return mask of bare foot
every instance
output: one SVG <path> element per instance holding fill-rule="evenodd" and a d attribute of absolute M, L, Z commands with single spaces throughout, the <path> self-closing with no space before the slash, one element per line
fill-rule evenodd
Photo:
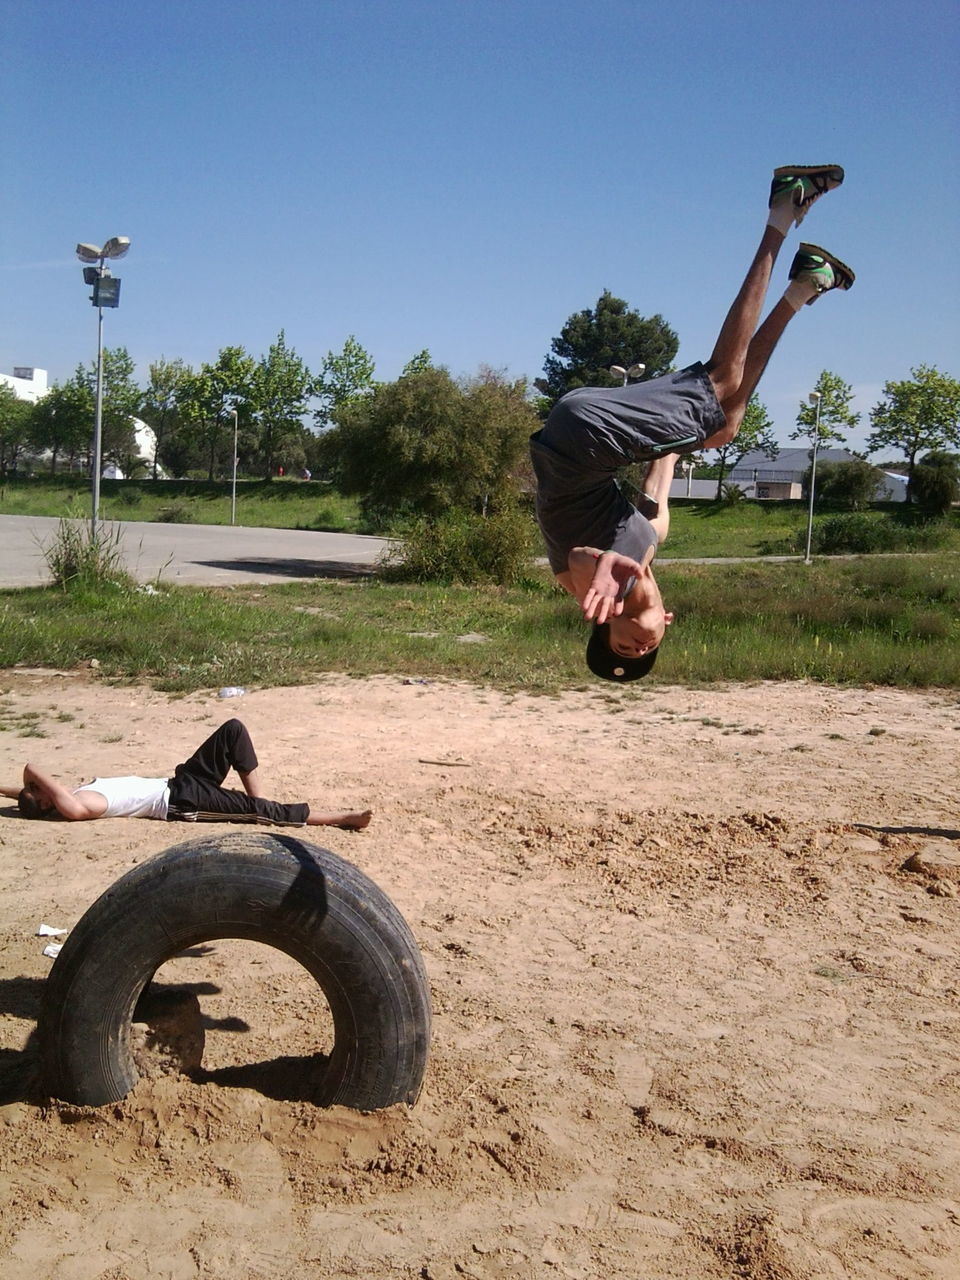
<path fill-rule="evenodd" d="M 307 825 L 327 825 L 349 830 L 359 831 L 368 826 L 372 816 L 372 810 L 366 810 L 361 812 L 351 812 L 335 814 L 315 814 L 311 811 L 307 819 Z"/>

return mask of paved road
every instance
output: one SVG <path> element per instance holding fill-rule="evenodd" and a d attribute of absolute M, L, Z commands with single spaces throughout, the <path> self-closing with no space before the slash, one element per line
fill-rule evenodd
<path fill-rule="evenodd" d="M 121 522 L 122 547 L 128 571 L 140 582 L 154 581 L 159 574 L 162 582 L 197 585 L 227 585 L 239 583 L 266 583 L 369 573 L 388 543 L 385 539 L 345 534 L 226 526 Z M 56 518 L 0 515 L 0 587 L 20 587 L 47 583 L 50 579 L 41 547 L 50 543 L 60 523 Z"/>

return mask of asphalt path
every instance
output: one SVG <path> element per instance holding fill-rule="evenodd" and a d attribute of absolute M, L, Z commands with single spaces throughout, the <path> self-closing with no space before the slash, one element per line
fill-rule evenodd
<path fill-rule="evenodd" d="M 369 574 L 389 542 L 384 539 L 350 534 L 214 525 L 168 524 L 124 521 L 115 526 L 121 530 L 121 548 L 127 570 L 140 583 L 157 581 L 183 585 L 227 585 L 243 583 L 270 583 L 328 577 L 349 577 Z M 0 515 L 0 587 L 26 587 L 51 581 L 42 550 L 54 540 L 60 521 L 56 518 Z"/>

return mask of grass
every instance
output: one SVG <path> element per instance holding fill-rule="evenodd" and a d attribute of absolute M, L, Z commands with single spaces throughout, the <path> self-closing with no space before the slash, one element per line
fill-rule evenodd
<path fill-rule="evenodd" d="M 163 587 L 153 594 L 134 588 L 56 590 L 36 588 L 0 591 L 0 668 L 20 664 L 66 668 L 97 659 L 101 677 L 148 681 L 161 690 L 182 691 L 236 684 L 249 687 L 299 684 L 331 670 L 360 678 L 383 672 L 413 679 L 456 679 L 506 689 L 553 695 L 574 687 L 607 692 L 585 674 L 581 655 L 586 633 L 574 605 L 543 576 L 530 588 L 447 588 L 386 583 L 321 581 L 225 590 Z M 808 679 L 825 683 L 960 688 L 960 564 L 953 554 L 776 564 L 664 565 L 659 576 L 666 603 L 678 614 L 651 679 L 615 694 L 641 698 L 657 683 L 704 684 L 722 680 Z M 479 644 L 462 642 L 467 634 L 485 637 Z"/>
<path fill-rule="evenodd" d="M 803 501 L 763 502 L 744 501 L 731 506 L 677 498 L 671 502 L 671 531 L 663 554 L 668 558 L 715 557 L 747 557 L 797 554 L 796 534 L 806 529 L 807 509 Z M 344 497 L 320 481 L 274 480 L 238 480 L 237 524 L 248 527 L 291 528 L 384 534 L 390 531 L 362 526 L 357 501 Z M 230 519 L 230 484 L 226 481 L 102 481 L 100 514 L 105 521 L 166 521 L 175 523 L 228 524 Z M 55 476 L 24 480 L 13 477 L 0 486 L 0 514 L 65 517 L 89 505 L 89 490 L 81 477 Z M 944 549 L 960 552 L 960 512 Z M 865 513 L 867 519 L 881 521 L 887 511 L 898 511 L 899 503 Z"/>
<path fill-rule="evenodd" d="M 362 528 L 357 504 L 319 481 L 274 480 L 238 480 L 236 523 L 246 527 L 266 527 L 353 532 L 371 532 Z M 102 521 L 136 521 L 228 525 L 231 511 L 231 484 L 227 481 L 197 481 L 105 480 L 101 481 L 100 514 Z M 90 499 L 89 483 L 82 477 L 58 476 L 29 479 L 8 478 L 0 487 L 0 514 L 65 517 L 75 514 L 78 506 L 87 509 Z"/>

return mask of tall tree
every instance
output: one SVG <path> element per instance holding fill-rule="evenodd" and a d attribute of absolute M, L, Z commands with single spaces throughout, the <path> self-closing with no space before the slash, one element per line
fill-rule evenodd
<path fill-rule="evenodd" d="M 20 456 L 30 441 L 29 424 L 31 406 L 29 402 L 19 399 L 12 387 L 5 383 L 0 383 L 0 478 L 5 478 L 10 470 L 15 470 Z"/>
<path fill-rule="evenodd" d="M 326 428 L 336 419 L 338 410 L 370 392 L 375 386 L 374 376 L 375 365 L 373 359 L 354 336 L 349 335 L 340 354 L 329 350 L 313 386 L 313 394 L 319 398 L 321 404 L 315 412 L 315 420 L 319 428 Z"/>
<path fill-rule="evenodd" d="M 866 446 L 869 453 L 890 449 L 905 455 L 908 466 L 907 501 L 912 500 L 914 475 L 918 456 L 923 451 L 938 452 L 960 447 L 960 382 L 932 366 L 921 365 L 911 370 L 911 380 L 889 381 L 884 385 L 883 398 L 871 412 L 872 430 Z"/>
<path fill-rule="evenodd" d="M 149 382 L 143 394 L 140 412 L 143 419 L 151 428 L 154 434 L 155 444 L 152 466 L 153 479 L 157 478 L 160 454 L 164 447 L 176 431 L 179 417 L 178 408 L 178 397 L 187 376 L 191 372 L 181 359 L 177 358 L 168 361 L 163 357 L 149 365 Z"/>
<path fill-rule="evenodd" d="M 846 429 L 852 429 L 860 419 L 860 414 L 850 409 L 854 389 L 837 375 L 827 370 L 822 370 L 814 390 L 820 394 L 819 413 L 817 403 L 801 402 L 796 420 L 797 426 L 790 436 L 791 440 L 809 439 L 812 448 L 815 440 L 819 449 L 832 444 L 846 444 Z"/>
<path fill-rule="evenodd" d="M 723 481 L 728 471 L 733 470 L 748 453 L 756 451 L 763 453 L 769 459 L 775 458 L 780 450 L 773 434 L 773 425 L 765 406 L 754 393 L 749 400 L 739 431 L 734 439 L 714 451 L 712 459 L 718 467 L 716 500 L 721 501 Z"/>
<path fill-rule="evenodd" d="M 139 412 L 142 394 L 134 379 L 135 365 L 125 347 L 103 349 L 102 380 L 101 450 L 102 459 L 114 462 L 125 474 L 129 474 L 139 457 L 136 441 L 134 419 Z M 86 372 L 87 383 L 94 396 L 96 385 L 96 363 L 92 362 Z"/>
<path fill-rule="evenodd" d="M 431 368 L 376 387 L 372 393 L 339 409 L 337 424 L 325 437 L 340 487 L 346 492 L 360 494 L 365 516 L 381 526 L 397 515 L 411 513 L 435 517 L 453 508 L 481 511 L 504 500 L 510 486 L 510 478 L 538 421 L 527 399 L 525 381 L 509 382 L 501 375 L 485 369 L 475 378 L 458 384 L 444 368 Z"/>
<path fill-rule="evenodd" d="M 274 474 L 279 464 L 287 466 L 302 465 L 304 455 L 303 440 L 305 430 L 303 418 L 314 381 L 309 370 L 297 354 L 285 344 L 285 331 L 281 330 L 276 340 L 254 368 L 251 386 L 251 400 L 259 435 L 258 452 L 267 477 Z"/>
<path fill-rule="evenodd" d="M 72 464 L 77 455 L 89 456 L 93 434 L 95 405 L 85 369 L 81 365 L 69 381 L 61 385 L 55 384 L 46 395 L 31 407 L 29 426 L 31 442 L 38 450 L 50 452 L 51 474 L 55 473 L 58 459 L 65 454 Z"/>
<path fill-rule="evenodd" d="M 206 463 L 208 480 L 212 481 L 219 463 L 231 455 L 233 422 L 231 410 L 236 407 L 241 418 L 249 411 L 256 361 L 240 346 L 230 346 L 222 349 L 215 364 L 203 364 L 199 371 L 186 375 L 178 396 L 178 409 Z"/>
<path fill-rule="evenodd" d="M 567 391 L 580 386 L 612 386 L 621 381 L 622 375 L 610 374 L 610 367 L 616 365 L 627 368 L 636 363 L 644 363 L 646 379 L 668 371 L 677 353 L 679 342 L 677 335 L 660 314 L 645 318 L 629 308 L 627 303 L 604 289 L 594 309 L 585 309 L 570 316 L 560 334 L 551 342 L 551 352 L 543 364 L 545 377 L 536 380 L 535 385 L 550 406 Z"/>

